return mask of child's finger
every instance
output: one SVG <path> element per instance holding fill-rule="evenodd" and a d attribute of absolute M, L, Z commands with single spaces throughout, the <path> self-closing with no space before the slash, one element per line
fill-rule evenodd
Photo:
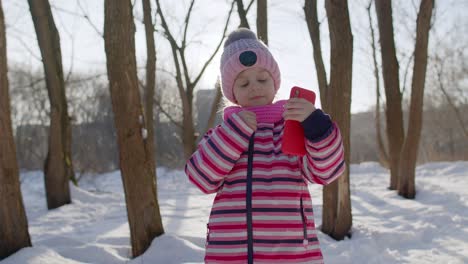
<path fill-rule="evenodd" d="M 283 112 L 286 114 L 303 114 L 305 111 L 305 109 L 301 108 L 290 108 L 292 109 L 288 109 Z"/>
<path fill-rule="evenodd" d="M 293 120 L 297 121 L 302 122 L 304 119 L 302 115 L 294 114 L 287 114 L 282 117 L 286 120 Z"/>
<path fill-rule="evenodd" d="M 311 103 L 304 99 L 300 98 L 300 100 L 299 101 L 296 97 L 294 100 L 292 99 L 289 100 L 293 100 L 293 101 L 289 101 L 285 104 L 285 108 L 304 108 L 310 105 L 312 105 Z"/>

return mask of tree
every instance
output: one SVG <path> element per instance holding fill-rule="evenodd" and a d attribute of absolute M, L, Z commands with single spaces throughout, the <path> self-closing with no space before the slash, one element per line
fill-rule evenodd
<path fill-rule="evenodd" d="M 398 189 L 398 193 L 405 198 L 415 198 L 415 193 L 414 178 L 419 142 L 422 126 L 422 112 L 424 91 L 428 51 L 427 51 L 429 36 L 430 24 L 434 2 L 431 0 L 421 0 L 417 21 L 416 34 L 417 32 L 414 54 L 413 72 L 410 109 L 408 127 L 406 138 L 404 131 L 401 98 L 401 94 L 399 84 L 399 69 L 394 41 L 392 19 L 392 10 L 391 1 L 380 0 L 376 0 L 375 4 L 379 27 L 383 70 L 384 83 L 386 94 L 387 135 L 390 148 L 390 168 L 391 172 L 390 189 Z"/>
<path fill-rule="evenodd" d="M 215 90 L 216 90 L 215 94 L 208 119 L 204 133 L 202 135 L 206 134 L 209 128 L 213 127 L 217 116 L 219 106 L 219 102 L 221 101 L 222 96 L 220 79 L 218 78 L 215 84 Z"/>
<path fill-rule="evenodd" d="M 433 59 L 432 57 L 432 63 L 435 80 L 433 81 L 442 94 L 448 104 L 454 113 L 464 137 L 468 139 L 468 130 L 463 119 L 463 113 L 457 106 L 457 101 L 467 100 L 466 96 L 461 89 L 460 85 L 468 75 L 467 68 L 463 67 L 463 63 L 468 56 L 464 51 L 467 45 L 463 43 L 461 47 L 455 47 L 451 44 L 454 37 L 458 39 L 461 33 L 460 33 L 455 29 L 450 31 L 453 37 L 449 38 L 444 34 L 444 38 L 448 43 L 444 46 L 440 44 L 436 47 L 437 53 Z M 451 90 L 459 90 L 455 96 Z M 460 106 L 464 104 L 460 102 Z"/>
<path fill-rule="evenodd" d="M 148 132 L 148 136 L 147 138 L 149 147 L 153 150 L 155 149 L 154 134 L 154 117 L 153 110 L 155 89 L 156 77 L 156 54 L 155 49 L 154 30 L 154 26 L 152 22 L 151 9 L 151 4 L 149 0 L 142 0 L 146 38 L 147 58 L 146 68 L 145 101 L 145 119 L 147 124 Z"/>
<path fill-rule="evenodd" d="M 71 202 L 69 186 L 69 180 L 74 180 L 74 174 L 71 155 L 71 132 L 70 119 L 68 114 L 64 80 L 63 73 L 59 34 L 55 25 L 50 6 L 48 0 L 28 0 L 29 5 L 42 57 L 43 64 L 50 104 L 49 147 L 44 167 L 45 185 L 47 200 L 47 205 L 50 210 Z"/>
<path fill-rule="evenodd" d="M 369 21 L 370 28 L 371 42 L 372 54 L 374 70 L 374 75 L 376 83 L 376 96 L 375 117 L 375 121 L 376 139 L 378 151 L 379 160 L 381 165 L 387 168 L 389 167 L 388 154 L 382 137 L 381 128 L 381 122 L 380 91 L 380 76 L 379 67 L 377 61 L 377 49 L 375 41 L 375 34 L 374 25 L 372 19 L 371 10 L 372 0 L 371 0 L 366 8 Z"/>
<path fill-rule="evenodd" d="M 375 0 L 375 6 L 380 36 L 381 53 L 382 63 L 384 84 L 386 99 L 386 129 L 389 148 L 390 175 L 390 182 L 389 189 L 394 190 L 398 189 L 398 170 L 401 151 L 403 145 L 404 137 L 402 102 L 402 96 L 400 91 L 399 70 L 399 66 L 396 55 L 396 51 L 393 33 L 392 14 L 392 10 L 391 1 L 385 0 Z"/>
<path fill-rule="evenodd" d="M 414 61 L 411 92 L 411 99 L 407 134 L 402 149 L 399 167 L 399 175 L 398 194 L 406 198 L 414 198 L 416 193 L 415 188 L 415 170 L 422 128 L 423 110 L 423 101 L 427 66 L 429 33 L 431 25 L 432 12 L 434 4 L 434 0 L 422 0 L 420 6 L 417 19 L 416 36 L 416 40 L 414 52 Z"/>
<path fill-rule="evenodd" d="M 5 258 L 22 248 L 31 246 L 30 237 L 28 231 L 28 224 L 22 198 L 19 179 L 19 171 L 16 156 L 16 151 L 13 134 L 11 120 L 9 89 L 7 74 L 6 39 L 4 16 L 1 0 L 0 1 L 0 136 L 0 233 L 0 260 Z"/>
<path fill-rule="evenodd" d="M 325 106 L 327 102 L 327 96 L 328 88 L 327 75 L 324 64 L 322 56 L 322 51 L 320 39 L 320 25 L 318 21 L 317 10 L 317 1 L 315 0 L 311 1 L 305 0 L 305 4 L 304 9 L 306 18 L 306 22 L 308 27 L 309 33 L 312 43 L 314 60 L 316 68 L 316 72 L 320 94 L 320 99 L 323 105 Z"/>
<path fill-rule="evenodd" d="M 153 152 L 144 133 L 146 126 L 144 122 L 138 86 L 138 80 L 136 70 L 135 45 L 134 37 L 135 27 L 133 19 L 131 0 L 121 1 L 105 0 L 105 7 L 104 34 L 108 77 L 119 150 L 120 167 L 125 194 L 131 239 L 132 253 L 134 257 L 141 255 L 149 246 L 154 238 L 164 233 L 163 227 L 160 220 L 160 214 L 155 185 L 155 168 Z"/>
<path fill-rule="evenodd" d="M 258 38 L 264 40 L 266 45 L 268 40 L 267 35 L 267 21 L 266 0 L 257 1 L 257 20 Z M 218 75 L 218 78 L 215 84 L 215 89 L 216 93 L 213 100 L 209 117 L 204 132 L 200 135 L 203 135 L 207 132 L 209 128 L 213 127 L 218 111 L 219 106 L 222 96 L 221 87 L 221 83 Z M 251 1 L 245 10 L 243 5 L 242 0 L 235 0 L 233 3 L 237 2 L 237 7 L 239 17 L 241 21 L 239 27 L 244 27 L 249 28 L 249 22 L 248 24 L 247 14 L 254 1 L 254 0 Z M 198 138 L 201 139 L 201 137 Z"/>
<path fill-rule="evenodd" d="M 308 27 L 314 50 L 314 58 L 316 66 L 319 83 L 320 94 L 323 108 L 328 112 L 339 125 L 343 137 L 345 152 L 346 169 L 344 174 L 336 181 L 324 187 L 323 194 L 323 208 L 322 231 L 339 241 L 349 234 L 352 224 L 351 204 L 350 197 L 349 180 L 350 146 L 351 95 L 352 79 L 352 71 L 353 37 L 351 31 L 347 0 L 326 0 L 325 5 L 328 21 L 330 36 L 330 48 L 331 52 L 330 65 L 330 83 L 327 84 L 326 73 L 321 54 L 320 37 L 319 25 L 317 15 L 317 1 L 305 0 L 305 4 L 304 8 Z"/>
<path fill-rule="evenodd" d="M 179 44 L 171 31 L 166 21 L 165 15 L 163 13 L 159 0 L 156 0 L 157 8 L 157 12 L 161 20 L 161 25 L 164 30 L 164 35 L 170 44 L 176 72 L 175 78 L 177 87 L 182 104 L 183 114 L 183 119 L 181 127 L 183 127 L 183 132 L 182 139 L 184 147 L 184 153 L 185 159 L 188 159 L 196 149 L 196 143 L 199 133 L 196 134 L 193 117 L 193 108 L 194 90 L 199 82 L 206 69 L 211 62 L 223 43 L 233 8 L 234 2 L 232 2 L 230 11 L 219 42 L 210 57 L 206 60 L 198 74 L 193 78 L 191 77 L 186 60 L 187 38 L 187 33 L 195 0 L 191 1 L 184 20 L 184 26 L 182 39 Z"/>
<path fill-rule="evenodd" d="M 248 9 L 250 8 L 250 4 L 247 9 L 245 9 L 243 4 L 243 0 L 235 0 L 235 1 L 237 4 L 237 9 L 240 21 L 240 27 L 250 28 L 247 17 Z M 251 4 L 253 2 L 252 0 Z"/>
<path fill-rule="evenodd" d="M 257 0 L 257 21 L 256 19 L 257 25 L 257 35 L 259 39 L 263 41 L 267 46 L 268 44 L 268 26 L 267 5 L 267 0 Z"/>

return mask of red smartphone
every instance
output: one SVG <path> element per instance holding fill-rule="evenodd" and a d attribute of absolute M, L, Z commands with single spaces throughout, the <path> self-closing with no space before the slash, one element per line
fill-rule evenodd
<path fill-rule="evenodd" d="M 293 120 L 286 120 L 285 124 L 283 137 L 282 142 L 282 152 L 286 154 L 301 156 L 306 155 L 304 130 L 300 122 Z M 303 98 L 315 104 L 316 95 L 313 91 L 303 88 L 295 86 L 291 90 L 290 94 L 290 98 Z"/>
<path fill-rule="evenodd" d="M 299 98 L 303 98 L 314 104 L 315 104 L 316 95 L 313 91 L 303 88 L 295 86 L 291 89 L 290 94 L 290 98 L 294 98 L 295 97 Z"/>

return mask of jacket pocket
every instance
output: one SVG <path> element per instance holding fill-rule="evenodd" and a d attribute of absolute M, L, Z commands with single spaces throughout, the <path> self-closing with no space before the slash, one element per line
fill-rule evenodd
<path fill-rule="evenodd" d="M 209 243 L 210 237 L 210 226 L 208 222 L 207 225 L 207 229 L 206 238 L 205 247 L 207 247 Z"/>
<path fill-rule="evenodd" d="M 303 243 L 305 247 L 308 245 L 308 241 L 307 228 L 308 224 L 307 223 L 307 219 L 305 213 L 305 208 L 303 204 L 303 199 L 301 195 L 300 202 L 300 211 L 302 220 L 303 232 Z"/>

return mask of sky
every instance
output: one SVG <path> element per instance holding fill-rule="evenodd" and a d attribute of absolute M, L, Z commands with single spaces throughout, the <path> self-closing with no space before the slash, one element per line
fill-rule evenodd
<path fill-rule="evenodd" d="M 287 99 L 291 87 L 298 86 L 310 89 L 318 93 L 318 86 L 312 52 L 312 46 L 303 12 L 303 1 L 291 1 L 269 0 L 268 5 L 269 48 L 279 64 L 282 74 L 282 82 L 277 99 Z M 106 73 L 106 61 L 103 42 L 104 0 L 51 0 L 54 18 L 60 34 L 64 72 Z M 367 0 L 349 1 L 351 26 L 354 39 L 352 99 L 351 109 L 353 113 L 369 110 L 375 103 L 375 84 L 369 39 L 368 22 L 366 10 Z M 187 50 L 187 57 L 192 80 L 197 76 L 206 60 L 212 53 L 219 42 L 230 5 L 228 0 L 213 1 L 207 0 L 197 0 L 195 4 L 188 33 L 190 44 Z M 42 68 L 39 51 L 27 1 L 2 0 L 7 28 L 7 48 L 9 63 Z M 418 1 L 395 0 L 394 5 L 395 35 L 400 65 L 404 65 L 413 48 L 414 31 Z M 462 12 L 468 5 L 462 0 L 438 0 L 437 19 L 435 26 L 439 29 L 437 34 L 443 36 L 453 23 L 462 21 L 467 24 Z M 161 1 L 173 34 L 180 37 L 182 30 L 181 19 L 187 10 L 188 0 Z M 138 66 L 143 69 L 146 62 L 146 49 L 144 28 L 142 23 L 141 1 L 133 1 L 135 5 L 134 13 L 136 20 L 136 54 Z M 157 67 L 173 72 L 173 61 L 167 40 L 155 33 L 158 62 Z M 321 38 L 324 63 L 329 77 L 329 43 L 328 28 L 323 0 L 318 2 L 318 11 L 321 24 Z M 213 87 L 219 73 L 219 60 L 221 52 L 218 53 L 207 69 L 197 89 L 209 89 Z M 235 29 L 239 23 L 238 14 L 234 12 L 229 27 L 229 31 Z M 247 16 L 252 27 L 255 31 L 255 4 Z M 151 1 L 154 11 L 156 1 Z M 160 76 L 165 75 L 170 78 L 168 74 L 162 72 Z M 316 105 L 320 106 L 319 99 Z"/>
<path fill-rule="evenodd" d="M 47 210 L 42 171 L 23 172 L 20 176 L 22 193 L 33 247 L 23 249 L 8 258 L 1 260 L 0 264 L 73 264 L 88 263 L 111 264 L 143 264 L 162 263 L 166 264 L 203 263 L 206 232 L 206 226 L 214 195 L 205 195 L 189 182 L 182 170 L 170 170 L 160 167 L 157 171 L 159 204 L 165 231 L 164 235 L 154 239 L 148 250 L 137 258 L 131 259 L 129 226 L 127 220 L 124 192 L 119 171 L 96 175 L 84 175 L 79 182 L 79 188 L 70 183 L 72 203 L 53 210 Z M 394 191 L 388 190 L 389 171 L 372 162 L 351 165 L 350 176 L 350 188 L 353 220 L 352 237 L 338 242 L 320 232 L 317 233 L 326 264 L 380 263 L 378 264 L 409 263 L 414 264 L 443 263 L 460 264 L 468 262 L 468 161 L 429 163 L 416 167 L 416 198 L 412 200 L 403 199 Z M 322 220 L 322 186 L 310 183 L 309 188 L 313 201 L 315 224 L 320 227 Z"/>

